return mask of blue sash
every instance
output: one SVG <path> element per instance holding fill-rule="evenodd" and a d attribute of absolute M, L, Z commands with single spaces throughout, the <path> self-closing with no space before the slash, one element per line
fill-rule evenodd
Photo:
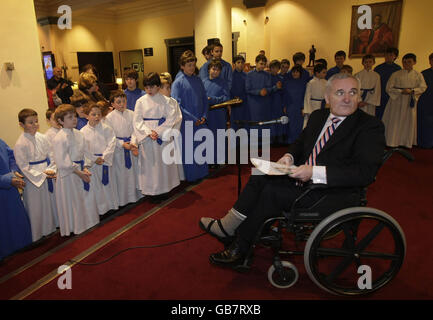
<path fill-rule="evenodd" d="M 321 109 L 324 109 L 326 105 L 326 100 L 324 99 L 320 99 L 312 98 L 309 100 L 317 101 L 321 101 Z"/>
<path fill-rule="evenodd" d="M 124 152 L 125 166 L 128 170 L 129 169 L 132 167 L 131 157 L 130 150 L 124 149 Z M 116 137 L 116 138 L 125 142 L 129 142 L 131 141 L 131 137 Z"/>
<path fill-rule="evenodd" d="M 72 161 L 75 163 L 80 164 L 81 168 L 81 170 L 84 170 L 84 160 L 81 160 L 77 161 Z M 83 182 L 84 190 L 89 191 L 90 187 L 89 183 L 88 183 L 83 180 Z"/>
<path fill-rule="evenodd" d="M 153 120 L 158 120 L 158 126 L 159 126 L 165 122 L 166 120 L 165 116 L 160 118 L 143 118 L 144 121 Z M 160 146 L 163 142 L 158 136 L 157 141 Z"/>
<path fill-rule="evenodd" d="M 365 89 L 361 88 L 361 89 L 363 92 L 361 97 L 363 102 L 364 101 L 365 101 L 366 98 L 368 93 L 370 92 L 374 92 L 374 88 L 369 89 Z"/>
<path fill-rule="evenodd" d="M 107 165 L 102 165 L 102 183 L 103 185 L 107 185 L 109 182 L 109 178 L 108 169 L 109 169 Z M 104 155 L 102 154 L 93 154 L 96 156 L 101 157 Z"/>
<path fill-rule="evenodd" d="M 410 106 L 412 109 L 415 105 L 415 100 L 413 94 L 411 94 L 410 97 L 411 98 L 410 102 Z M 412 88 L 406 88 L 394 87 L 394 88 L 403 90 L 406 89 L 411 89 L 412 91 Z"/>
<path fill-rule="evenodd" d="M 46 162 L 48 167 L 50 165 L 50 161 L 48 157 L 46 159 L 38 161 L 30 162 L 29 161 L 29 165 L 36 165 L 41 164 Z M 49 193 L 53 193 L 54 187 L 53 189 L 53 184 L 52 179 L 48 178 L 47 179 Z"/>

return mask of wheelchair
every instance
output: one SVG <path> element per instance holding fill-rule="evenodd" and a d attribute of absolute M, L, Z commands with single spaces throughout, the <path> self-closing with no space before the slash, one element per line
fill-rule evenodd
<path fill-rule="evenodd" d="M 305 268 L 311 280 L 319 287 L 330 293 L 342 296 L 354 296 L 370 294 L 389 283 L 398 273 L 404 261 L 406 250 L 406 242 L 404 232 L 396 220 L 386 213 L 380 210 L 367 207 L 366 188 L 362 189 L 355 197 L 357 206 L 344 207 L 344 203 L 339 207 L 331 206 L 338 200 L 338 194 L 331 194 L 323 197 L 309 208 L 299 208 L 299 201 L 310 192 L 319 188 L 327 188 L 322 185 L 311 185 L 295 201 L 291 207 L 290 212 L 283 212 L 283 216 L 269 219 L 265 221 L 256 237 L 255 245 L 251 247 L 247 257 L 251 257 L 255 246 L 260 245 L 272 248 L 274 255 L 272 264 L 268 270 L 268 280 L 276 288 L 288 288 L 294 285 L 299 277 L 299 273 L 295 265 L 286 260 L 282 260 L 282 256 L 303 255 Z M 304 244 L 304 250 L 283 250 L 284 236 L 286 232 L 294 234 L 295 245 Z M 384 152 L 382 166 L 394 152 L 399 153 L 410 161 L 414 160 L 411 154 L 404 149 L 394 148 Z M 249 269 L 251 262 L 250 258 L 246 258 L 243 264 L 236 269 L 241 272 Z"/>

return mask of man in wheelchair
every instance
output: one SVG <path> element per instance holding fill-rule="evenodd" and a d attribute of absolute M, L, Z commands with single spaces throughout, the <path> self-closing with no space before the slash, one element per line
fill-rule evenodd
<path fill-rule="evenodd" d="M 384 124 L 379 120 L 357 108 L 360 97 L 360 83 L 356 78 L 348 74 L 337 74 L 329 79 L 324 97 L 331 109 L 321 109 L 312 113 L 305 128 L 296 142 L 289 146 L 289 150 L 278 162 L 287 166 L 296 165 L 287 176 L 252 175 L 235 204 L 223 218 L 217 219 L 202 217 L 199 223 L 201 228 L 227 245 L 225 250 L 210 255 L 210 262 L 216 265 L 234 268 L 242 264 L 264 222 L 269 218 L 281 216 L 283 211 L 290 211 L 293 202 L 304 192 L 309 184 L 317 184 L 326 185 L 326 188 L 314 189 L 301 199 L 299 205 L 303 207 L 309 207 L 325 195 L 329 195 L 330 205 L 337 209 L 353 206 L 359 206 L 364 188 L 373 182 L 382 161 L 385 147 Z"/>

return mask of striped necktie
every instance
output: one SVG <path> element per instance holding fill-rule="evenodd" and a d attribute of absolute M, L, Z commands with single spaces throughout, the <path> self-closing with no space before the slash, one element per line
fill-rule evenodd
<path fill-rule="evenodd" d="M 314 147 L 311 154 L 306 162 L 307 165 L 312 165 L 312 166 L 316 165 L 316 159 L 319 153 L 320 153 L 324 146 L 336 129 L 336 125 L 342 120 L 336 117 L 332 117 L 334 118 L 331 118 L 332 123 L 327 127 L 323 134 Z"/>

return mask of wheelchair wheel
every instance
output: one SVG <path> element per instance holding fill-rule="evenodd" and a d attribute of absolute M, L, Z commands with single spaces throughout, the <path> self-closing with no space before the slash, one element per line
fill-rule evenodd
<path fill-rule="evenodd" d="M 293 286 L 297 281 L 299 277 L 298 271 L 295 265 L 287 261 L 281 261 L 282 267 L 276 268 L 274 264 L 269 267 L 268 272 L 268 279 L 273 286 L 275 287 L 284 289 Z"/>
<path fill-rule="evenodd" d="M 404 234 L 400 226 L 391 216 L 377 209 L 362 207 L 354 207 L 341 210 L 331 215 L 325 219 L 315 228 L 307 242 L 304 254 L 304 263 L 309 277 L 321 288 L 331 293 L 341 295 L 359 295 L 371 293 L 384 286 L 396 276 L 403 263 L 406 250 L 406 243 Z M 342 231 L 336 235 L 336 230 Z M 330 233 L 334 237 L 329 237 Z"/>

